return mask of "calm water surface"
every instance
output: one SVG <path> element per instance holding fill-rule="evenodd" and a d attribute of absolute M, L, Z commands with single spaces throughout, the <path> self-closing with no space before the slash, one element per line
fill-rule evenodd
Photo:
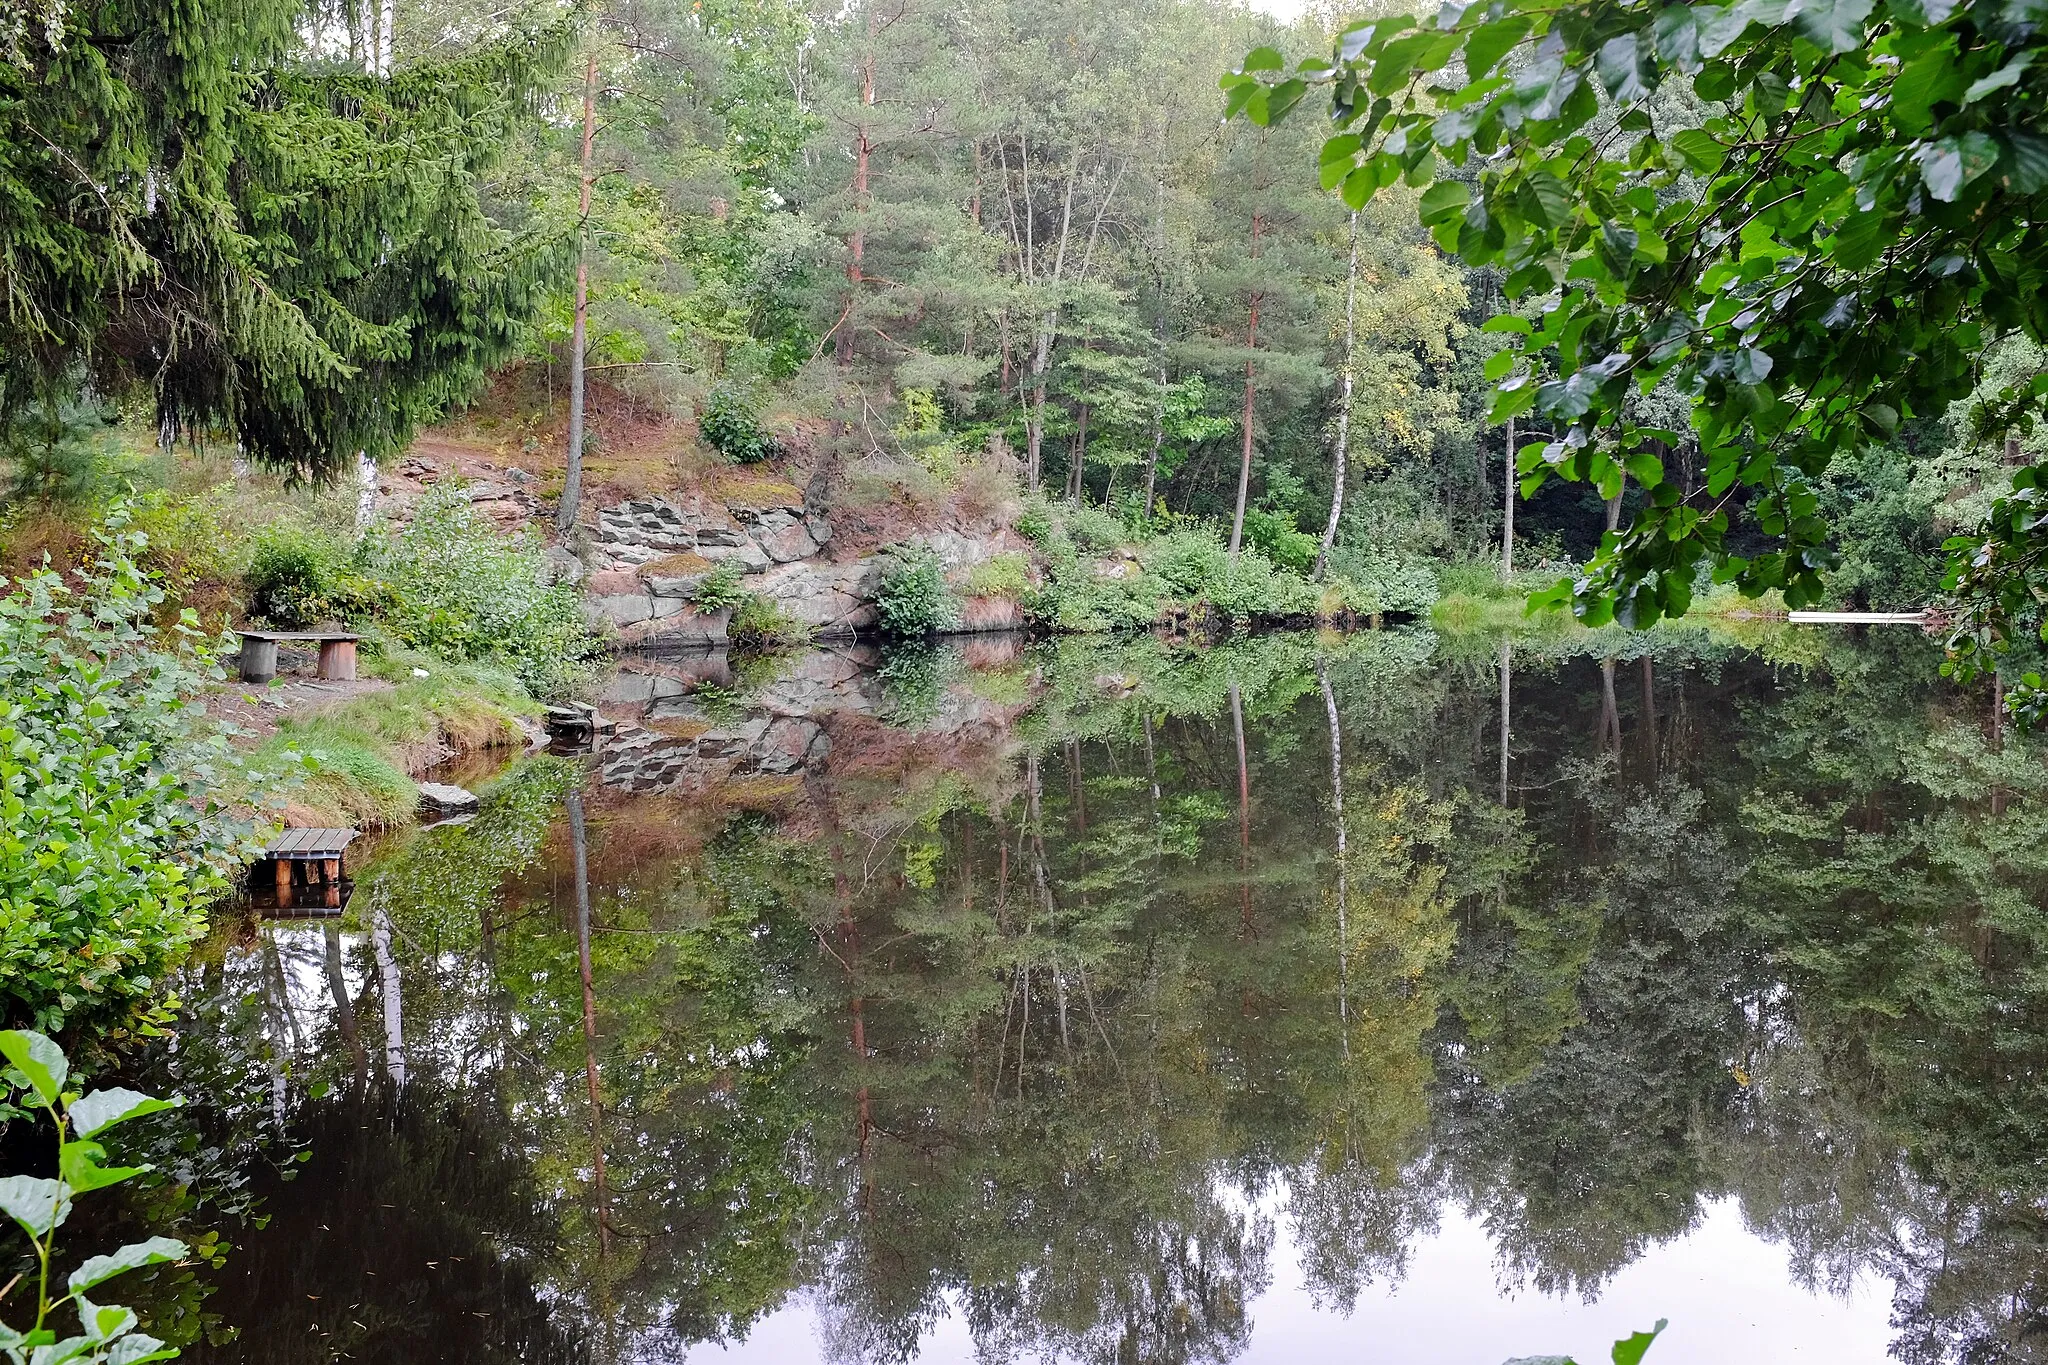
<path fill-rule="evenodd" d="M 176 985 L 188 1013 L 140 1077 L 200 1100 L 156 1138 L 180 1183 L 148 1197 L 220 1243 L 220 1265 L 155 1286 L 199 1362 L 707 1361 L 1474 1362 L 1559 1350 L 1597 1361 L 1615 1336 L 1671 1318 L 1651 1362 L 1994 1362 L 2048 1359 L 2048 866 L 2041 757 L 1935 676 L 1935 652 L 1918 638 L 1764 634 L 1744 644 L 1673 631 L 1658 640 L 1457 649 L 1420 634 L 1268 639 L 1209 649 L 997 642 L 886 662 L 852 650 L 738 668 L 720 657 L 630 664 L 606 689 L 618 730 L 595 756 L 522 758 L 492 779 L 479 817 L 384 844 L 342 922 L 225 929 Z M 568 793 L 580 785 L 587 832 L 582 916 Z"/>

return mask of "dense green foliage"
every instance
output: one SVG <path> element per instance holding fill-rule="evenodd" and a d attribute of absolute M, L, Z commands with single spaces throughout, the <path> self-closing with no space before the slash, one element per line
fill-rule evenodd
<path fill-rule="evenodd" d="M 176 1107 L 182 1101 L 165 1101 L 124 1088 L 99 1089 L 83 1094 L 66 1089 L 71 1070 L 62 1049 L 40 1032 L 0 1031 L 0 1052 L 9 1064 L 5 1109 L 13 1114 L 36 1113 L 49 1119 L 55 1131 L 56 1178 L 16 1175 L 0 1178 L 0 1209 L 28 1236 L 35 1250 L 35 1310 L 24 1329 L 0 1323 L 0 1350 L 13 1365 L 40 1365 L 53 1361 L 92 1365 L 136 1365 L 179 1355 L 160 1340 L 137 1331 L 140 1320 L 134 1309 L 90 1300 L 85 1294 L 132 1270 L 177 1261 L 189 1253 L 185 1242 L 157 1235 L 81 1261 L 58 1285 L 52 1283 L 58 1227 L 67 1220 L 76 1196 L 123 1183 L 148 1168 L 101 1166 L 108 1153 L 98 1137 L 122 1121 Z M 79 1333 L 60 1337 L 57 1312 L 68 1308 L 79 1316 Z"/>
<path fill-rule="evenodd" d="M 205 928 L 204 906 L 227 888 L 236 868 L 259 844 L 259 826 L 241 804 L 260 794 L 265 780 L 242 767 L 226 738 L 207 722 L 196 694 L 220 673 L 214 648 L 189 612 L 167 631 L 153 622 L 163 591 L 135 566 L 145 542 L 115 515 L 102 535 L 99 560 L 71 581 L 47 568 L 9 585 L 0 601 L 0 988 L 5 1014 L 54 1031 L 77 1019 L 111 1026 L 158 1003 L 162 973 Z"/>
<path fill-rule="evenodd" d="M 947 587 L 944 566 L 934 551 L 921 544 L 911 543 L 891 547 L 874 594 L 879 626 L 886 635 L 900 639 L 920 639 L 956 623 L 959 609 Z"/>
<path fill-rule="evenodd" d="M 1835 461 L 1971 396 L 1990 350 L 2011 334 L 2040 340 L 2038 196 L 2048 188 L 2048 146 L 2032 105 L 2047 77 L 2032 65 L 2043 38 L 2029 19 L 1999 5 L 1867 0 L 1788 6 L 1753 0 L 1678 6 L 1616 0 L 1566 11 L 1505 0 L 1350 25 L 1331 56 L 1292 63 L 1274 48 L 1257 49 L 1226 82 L 1230 108 L 1263 125 L 1283 117 L 1317 84 L 1330 86 L 1336 130 L 1318 156 L 1323 181 L 1355 208 L 1396 182 L 1425 185 L 1419 219 L 1467 265 L 1498 271 L 1506 299 L 1525 307 L 1487 322 L 1510 343 L 1487 361 L 1491 420 L 1534 419 L 1516 463 L 1525 495 L 1554 477 L 1591 482 L 1612 499 L 1632 477 L 1645 491 L 1632 522 L 1555 595 L 1588 620 L 1644 625 L 1685 611 L 1705 569 L 1753 594 L 1779 588 L 1792 606 L 1820 600 L 1833 555 L 1816 485 Z M 1981 431 L 2025 430 L 2048 383 L 2024 375 L 1971 415 Z M 1963 575 L 1966 589 L 2002 576 L 2033 530 L 2026 517 L 2004 516 Z M 1662 386 L 1688 421 L 1672 423 L 1651 398 Z"/>
<path fill-rule="evenodd" d="M 194 4 L 124 0 L 52 7 L 48 21 L 10 34 L 0 85 L 0 418 L 87 384 L 102 393 L 141 389 L 153 397 L 166 433 L 230 430 L 254 460 L 303 476 L 329 476 L 358 457 L 403 450 L 415 428 L 467 394 L 519 341 L 559 260 L 545 231 L 509 231 L 487 216 L 478 180 L 497 166 L 563 59 L 572 28 L 504 29 L 451 55 L 423 56 L 381 76 L 350 65 L 327 13 L 295 0 Z"/>

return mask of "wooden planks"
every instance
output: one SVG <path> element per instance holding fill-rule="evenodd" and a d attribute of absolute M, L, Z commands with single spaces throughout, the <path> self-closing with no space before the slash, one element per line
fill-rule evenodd
<path fill-rule="evenodd" d="M 283 831 L 263 852 L 262 857 L 281 861 L 290 860 L 325 861 L 338 859 L 346 848 L 360 833 L 354 829 L 296 828 Z"/>

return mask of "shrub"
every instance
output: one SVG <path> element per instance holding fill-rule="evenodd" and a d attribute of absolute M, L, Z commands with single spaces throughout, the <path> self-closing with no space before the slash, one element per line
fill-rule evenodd
<path fill-rule="evenodd" d="M 1024 538 L 1043 548 L 1049 544 L 1056 525 L 1054 514 L 1050 502 L 1041 494 L 1032 494 L 1024 500 L 1015 520 L 1015 528 Z"/>
<path fill-rule="evenodd" d="M 1300 530 L 1291 516 L 1249 508 L 1245 518 L 1245 535 L 1247 540 L 1262 551 L 1277 565 L 1303 574 L 1311 569 L 1320 549 L 1320 539 Z"/>
<path fill-rule="evenodd" d="M 456 660 L 498 659 L 536 696 L 564 692 L 583 676 L 598 645 L 584 621 L 576 588 L 554 581 L 537 540 L 507 538 L 470 505 L 459 489 L 436 487 L 420 502 L 410 527 L 395 537 L 375 533 L 363 543 L 361 558 L 386 585 L 383 619 L 402 643 Z"/>
<path fill-rule="evenodd" d="M 727 560 L 716 565 L 698 585 L 691 597 L 692 604 L 700 611 L 706 613 L 736 609 L 749 595 L 741 586 L 744 575 L 743 565 L 733 560 Z"/>
<path fill-rule="evenodd" d="M 189 612 L 168 632 L 152 623 L 164 594 L 135 564 L 141 538 L 125 530 L 127 509 L 117 506 L 98 535 L 100 557 L 79 573 L 77 591 L 51 570 L 31 573 L 0 596 L 0 1000 L 3 1011 L 54 1032 L 79 1015 L 117 1016 L 143 1007 L 163 972 L 204 929 L 204 907 L 262 845 L 255 820 L 236 814 L 251 800 L 270 801 L 277 778 L 248 769 L 224 736 L 206 722 L 196 695 L 223 672 Z"/>
<path fill-rule="evenodd" d="M 876 676 L 891 704 L 886 719 L 891 726 L 910 727 L 926 725 L 940 714 L 959 660 L 957 653 L 929 640 L 906 640 L 893 643 L 886 651 Z"/>
<path fill-rule="evenodd" d="M 1160 578 L 1174 595 L 1192 600 L 1203 597 L 1212 585 L 1221 581 L 1228 568 L 1227 550 L 1212 529 L 1194 528 L 1175 531 L 1157 539 L 1144 549 L 1141 556 L 1149 572 Z"/>
<path fill-rule="evenodd" d="M 1090 506 L 1073 509 L 1065 518 L 1067 531 L 1078 547 L 1084 550 L 1098 552 L 1114 548 L 1126 538 L 1125 528 L 1112 516 L 1102 509 Z"/>
<path fill-rule="evenodd" d="M 1333 572 L 1354 584 L 1360 594 L 1376 601 L 1378 610 L 1416 614 L 1428 611 L 1440 596 L 1439 568 L 1429 562 L 1386 551 L 1361 551 L 1355 548 L 1340 546 L 1333 553 L 1330 567 Z"/>
<path fill-rule="evenodd" d="M 306 629 L 328 621 L 346 621 L 363 616 L 376 605 L 378 593 L 354 568 L 350 546 L 314 529 L 283 521 L 264 528 L 257 537 L 244 578 L 252 616 L 285 629 Z"/>
<path fill-rule="evenodd" d="M 1006 552 L 976 565 L 970 571 L 966 586 L 969 594 L 975 596 L 1020 599 L 1031 590 L 1030 565 L 1025 555 L 1015 552 Z"/>
<path fill-rule="evenodd" d="M 878 623 L 884 634 L 901 639 L 919 639 L 954 625 L 958 619 L 958 609 L 946 585 L 944 567 L 930 547 L 912 542 L 887 547 L 881 583 L 876 592 Z"/>
<path fill-rule="evenodd" d="M 809 626 L 787 615 L 775 601 L 761 594 L 743 594 L 728 624 L 728 638 L 736 646 L 757 650 L 785 648 L 808 643 L 813 633 Z"/>
<path fill-rule="evenodd" d="M 761 428 L 755 408 L 746 396 L 734 386 L 721 384 L 713 390 L 699 415 L 699 431 L 705 441 L 729 461 L 740 464 L 758 463 L 780 452 L 779 443 Z"/>

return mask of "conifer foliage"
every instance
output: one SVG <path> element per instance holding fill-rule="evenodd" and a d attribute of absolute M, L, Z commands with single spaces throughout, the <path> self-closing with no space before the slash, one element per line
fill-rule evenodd
<path fill-rule="evenodd" d="M 503 229 L 486 214 L 478 186 L 566 60 L 572 24 L 510 30 L 447 59 L 423 59 L 384 77 L 320 53 L 314 17 L 302 0 L 118 0 L 50 10 L 56 21 L 18 35 L 0 65 L 0 413 L 86 383 L 101 393 L 148 385 L 167 431 L 227 430 L 257 463 L 313 479 L 366 451 L 375 456 L 403 448 L 418 423 L 432 418 L 508 355 L 564 256 L 556 242 Z"/>

